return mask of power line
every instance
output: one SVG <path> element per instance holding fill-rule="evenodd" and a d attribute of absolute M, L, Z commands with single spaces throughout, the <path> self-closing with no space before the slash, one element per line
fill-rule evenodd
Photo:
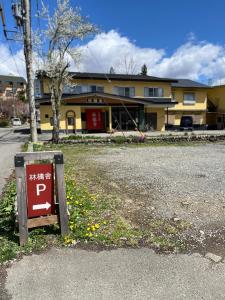
<path fill-rule="evenodd" d="M 3 2 L 1 2 L 0 7 L 0 12 L 2 21 L 3 29 L 4 34 L 7 45 L 13 60 L 18 74 L 19 76 L 23 77 L 20 72 L 19 68 L 15 59 L 13 51 L 9 42 L 9 37 L 8 39 L 7 32 L 10 32 L 6 30 L 6 26 L 4 14 L 4 9 Z"/>
<path fill-rule="evenodd" d="M 8 40 L 6 39 L 8 46 L 9 49 L 12 56 L 12 58 L 15 64 L 16 68 L 17 71 L 20 76 L 23 77 L 21 74 L 16 61 L 14 55 L 10 44 Z"/>

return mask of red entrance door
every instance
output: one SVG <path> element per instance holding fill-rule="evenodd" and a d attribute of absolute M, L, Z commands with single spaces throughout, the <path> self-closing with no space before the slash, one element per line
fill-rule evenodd
<path fill-rule="evenodd" d="M 87 130 L 102 130 L 103 128 L 102 112 L 101 109 L 88 109 L 87 111 L 86 109 L 87 125 Z"/>

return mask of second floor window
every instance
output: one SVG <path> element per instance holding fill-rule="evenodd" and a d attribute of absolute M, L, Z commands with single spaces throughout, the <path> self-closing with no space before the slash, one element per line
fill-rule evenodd
<path fill-rule="evenodd" d="M 175 101 L 176 99 L 175 92 L 173 92 L 171 93 L 172 99 L 173 100 Z"/>
<path fill-rule="evenodd" d="M 89 90 L 90 88 L 90 92 L 104 92 L 104 87 L 102 86 L 90 85 L 89 88 L 90 86 Z"/>
<path fill-rule="evenodd" d="M 35 97 L 41 97 L 41 93 L 42 95 L 41 90 L 41 83 L 39 79 L 35 79 L 34 82 L 34 91 Z"/>
<path fill-rule="evenodd" d="M 104 88 L 103 86 L 91 85 L 73 85 L 75 86 L 69 85 L 65 85 L 64 88 L 63 92 L 69 94 L 79 94 L 83 93 L 98 92 L 104 92 Z"/>
<path fill-rule="evenodd" d="M 133 87 L 114 87 L 114 94 L 116 94 L 120 96 L 130 97 L 134 97 L 135 95 L 135 88 Z"/>
<path fill-rule="evenodd" d="M 163 97 L 164 93 L 164 92 L 163 88 L 153 87 L 145 87 L 144 90 L 144 96 L 147 97 Z"/>
<path fill-rule="evenodd" d="M 191 104 L 195 103 L 196 99 L 195 94 L 194 92 L 184 92 L 183 101 L 184 99 L 184 104 Z"/>

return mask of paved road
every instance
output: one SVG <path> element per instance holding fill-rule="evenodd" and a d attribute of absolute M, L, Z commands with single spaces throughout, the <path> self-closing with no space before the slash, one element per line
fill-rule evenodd
<path fill-rule="evenodd" d="M 8 178 L 12 172 L 14 165 L 14 157 L 15 153 L 21 150 L 21 147 L 24 142 L 28 139 L 28 135 L 20 132 L 20 128 L 21 129 L 25 127 L 19 127 L 15 128 L 0 128 L 0 195 L 1 193 L 6 181 L 6 178 Z"/>
<path fill-rule="evenodd" d="M 225 291 L 225 262 L 215 263 L 204 257 L 202 257 L 198 254 L 189 255 L 159 255 L 148 249 L 121 249 L 110 251 L 103 251 L 99 253 L 73 249 L 51 249 L 49 252 L 38 255 L 27 256 L 20 261 L 13 264 L 8 270 L 8 275 L 6 285 L 8 296 L 15 300 L 36 300 L 41 299 L 56 300 L 67 299 L 92 300 L 111 299 L 109 300 L 127 299 L 131 300 L 136 299 L 140 300 L 151 299 L 157 300 L 165 299 L 169 300 L 182 299 L 224 299 Z"/>

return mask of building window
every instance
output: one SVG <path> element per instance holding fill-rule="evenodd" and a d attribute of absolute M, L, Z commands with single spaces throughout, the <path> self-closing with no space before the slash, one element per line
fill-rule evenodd
<path fill-rule="evenodd" d="M 6 97 L 12 97 L 13 96 L 13 92 L 9 90 L 6 90 Z"/>
<path fill-rule="evenodd" d="M 194 104 L 196 102 L 195 93 L 191 92 L 184 92 L 183 101 L 184 99 L 184 104 Z"/>
<path fill-rule="evenodd" d="M 134 97 L 135 95 L 135 88 L 133 87 L 115 87 L 114 90 L 114 94 L 121 96 L 130 97 Z"/>
<path fill-rule="evenodd" d="M 74 126 L 75 122 L 74 124 L 74 117 L 67 117 L 67 121 L 69 126 Z"/>
<path fill-rule="evenodd" d="M 100 92 L 104 92 L 104 88 L 103 86 L 89 85 L 78 85 L 74 86 L 70 85 L 65 85 L 63 89 L 63 93 L 70 94 L 75 94 L 88 93 L 93 92 L 91 93 Z"/>
<path fill-rule="evenodd" d="M 41 83 L 39 79 L 35 79 L 34 82 L 34 89 L 35 97 L 41 97 Z"/>
<path fill-rule="evenodd" d="M 100 92 L 101 93 L 102 92 L 103 94 L 104 90 L 104 87 L 102 86 L 91 85 L 90 88 L 90 92 Z"/>
<path fill-rule="evenodd" d="M 85 122 L 86 120 L 86 113 L 85 112 L 81 112 L 81 121 Z"/>
<path fill-rule="evenodd" d="M 82 87 L 79 85 L 74 85 L 76 86 L 70 85 L 65 85 L 63 89 L 63 93 L 68 94 L 80 94 L 82 91 Z"/>
<path fill-rule="evenodd" d="M 172 92 L 172 96 L 171 94 L 172 97 L 172 100 L 176 100 L 175 92 Z"/>
<path fill-rule="evenodd" d="M 144 96 L 147 97 L 163 97 L 164 93 L 164 92 L 163 88 L 153 87 L 145 87 L 144 90 Z"/>

